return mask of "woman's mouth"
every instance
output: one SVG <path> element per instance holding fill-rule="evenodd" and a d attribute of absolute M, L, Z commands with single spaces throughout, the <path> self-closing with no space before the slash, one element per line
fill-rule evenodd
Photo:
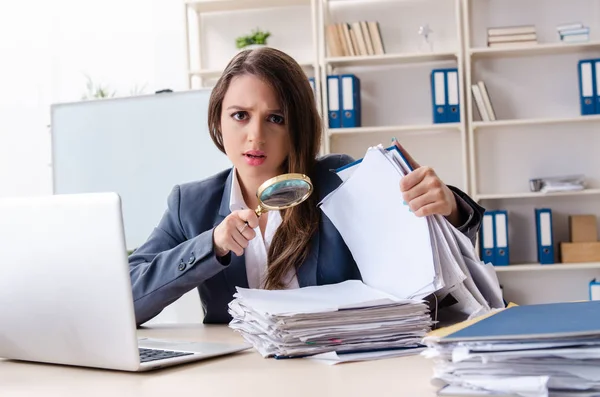
<path fill-rule="evenodd" d="M 252 166 L 257 166 L 263 164 L 266 159 L 266 155 L 263 152 L 259 151 L 249 151 L 244 153 L 244 156 L 247 163 L 248 164 Z"/>

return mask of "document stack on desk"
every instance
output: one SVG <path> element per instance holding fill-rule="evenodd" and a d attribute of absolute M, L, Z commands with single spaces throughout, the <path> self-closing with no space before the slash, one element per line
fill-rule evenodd
<path fill-rule="evenodd" d="M 288 358 L 310 356 L 325 352 L 352 353 L 362 352 L 371 353 L 375 350 L 386 350 L 385 355 L 390 357 L 392 348 L 397 355 L 418 354 L 424 347 L 419 343 L 431 328 L 432 322 L 427 305 L 424 301 L 403 300 L 372 288 L 357 280 L 350 280 L 338 284 L 315 286 L 289 290 L 268 290 L 237 288 L 237 292 L 229 305 L 229 312 L 233 316 L 229 326 L 240 333 L 263 357 Z"/>
<path fill-rule="evenodd" d="M 439 395 L 451 396 L 502 395 L 528 397 L 565 396 L 600 396 L 600 301 L 560 303 L 510 307 L 447 336 L 428 336 L 423 340 L 429 348 L 422 354 L 434 361 L 434 382 L 440 386 Z"/>
<path fill-rule="evenodd" d="M 365 284 L 403 299 L 420 299 L 431 297 L 441 304 L 445 298 L 449 298 L 448 310 L 453 312 L 453 322 L 484 314 L 495 308 L 502 308 L 504 304 L 493 265 L 481 262 L 471 241 L 442 216 L 417 217 L 403 202 L 400 186 L 400 179 L 413 170 L 395 145 L 386 149 L 381 146 L 369 148 L 364 158 L 337 171 L 343 183 L 321 201 L 320 207 L 335 226 L 348 246 L 358 266 Z"/>

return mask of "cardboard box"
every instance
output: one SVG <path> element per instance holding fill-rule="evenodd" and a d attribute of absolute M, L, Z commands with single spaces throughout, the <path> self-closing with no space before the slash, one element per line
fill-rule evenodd
<path fill-rule="evenodd" d="M 570 242 L 598 242 L 597 220 L 596 215 L 571 215 L 569 218 Z"/>
<path fill-rule="evenodd" d="M 561 262 L 564 263 L 598 262 L 600 262 L 600 242 L 596 241 L 596 242 L 560 242 Z"/>

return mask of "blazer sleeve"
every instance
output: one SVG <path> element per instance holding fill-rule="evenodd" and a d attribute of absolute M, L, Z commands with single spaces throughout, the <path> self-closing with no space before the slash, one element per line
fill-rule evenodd
<path fill-rule="evenodd" d="M 180 186 L 175 186 L 168 198 L 168 208 L 157 226 L 153 231 L 146 242 L 134 251 L 129 257 L 129 264 L 133 293 L 134 307 L 137 326 L 156 316 L 167 306 L 192 289 L 197 287 L 202 283 L 227 267 L 218 260 L 213 249 L 213 228 L 202 233 L 190 239 L 186 238 L 180 219 L 179 211 L 180 205 Z"/>
<path fill-rule="evenodd" d="M 456 187 L 448 185 L 449 189 L 453 192 L 457 202 L 457 206 L 461 214 L 461 217 L 464 221 L 457 229 L 468 237 L 475 246 L 477 234 L 480 228 L 485 208 L 484 208 L 478 204 L 465 193 Z"/>

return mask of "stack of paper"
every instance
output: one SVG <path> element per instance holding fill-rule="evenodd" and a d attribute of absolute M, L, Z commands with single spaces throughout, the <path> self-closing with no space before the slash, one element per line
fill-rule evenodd
<path fill-rule="evenodd" d="M 422 354 L 434 361 L 434 377 L 440 388 L 439 395 L 509 395 L 528 397 L 539 396 L 600 396 L 600 301 L 561 303 L 512 307 L 501 311 L 447 336 L 427 336 L 424 341 L 429 348 Z"/>
<path fill-rule="evenodd" d="M 320 207 L 335 226 L 348 246 L 358 266 L 364 283 L 402 299 L 421 299 L 430 296 L 440 302 L 450 294 L 456 303 L 451 306 L 455 321 L 480 315 L 504 306 L 500 289 L 493 265 L 481 262 L 471 241 L 441 216 L 417 217 L 403 202 L 400 179 L 413 170 L 396 146 L 385 149 L 381 146 L 369 148 L 364 158 L 337 171 L 343 183 L 320 202 Z"/>
<path fill-rule="evenodd" d="M 238 288 L 233 300 L 229 305 L 229 311 L 233 318 L 229 326 L 240 333 L 263 357 L 297 357 L 329 352 L 346 353 L 366 352 L 372 354 L 374 350 L 397 349 L 397 355 L 406 354 L 406 348 L 417 354 L 424 347 L 419 343 L 431 328 L 432 322 L 427 303 L 421 301 L 403 300 L 372 288 L 357 280 L 351 280 L 336 284 L 286 290 L 266 290 Z M 324 359 L 337 359 L 325 355 Z"/>

